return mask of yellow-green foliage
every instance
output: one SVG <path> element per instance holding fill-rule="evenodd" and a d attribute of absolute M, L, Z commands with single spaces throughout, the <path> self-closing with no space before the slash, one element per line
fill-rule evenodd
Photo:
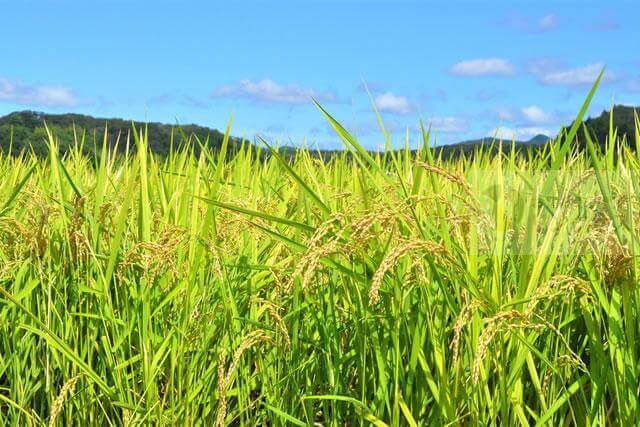
<path fill-rule="evenodd" d="M 354 155 L 323 163 L 301 150 L 289 164 L 274 154 L 265 159 L 249 144 L 231 159 L 205 150 L 198 159 L 188 149 L 161 159 L 148 153 L 144 131 L 130 145 L 137 147 L 127 156 L 112 157 L 105 147 L 96 165 L 75 151 L 59 159 L 54 146 L 48 159 L 0 157 L 0 418 L 5 425 L 313 425 L 566 425 L 635 424 L 639 415 L 638 272 L 640 185 L 637 154 L 621 149 L 611 155 L 572 152 L 563 137 L 540 152 L 526 156 L 482 154 L 446 162 L 432 158 L 425 144 L 415 157 L 406 151 L 367 154 L 339 124 L 327 116 Z"/>

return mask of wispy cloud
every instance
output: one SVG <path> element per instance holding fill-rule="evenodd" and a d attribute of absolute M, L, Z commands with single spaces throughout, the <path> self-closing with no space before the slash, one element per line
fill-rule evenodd
<path fill-rule="evenodd" d="M 20 81 L 10 80 L 6 78 L 0 77 L 0 101 L 32 106 L 53 107 L 70 107 L 78 105 L 80 101 L 73 91 L 65 87 L 56 85 L 51 86 L 47 85 L 36 85 L 26 84 Z"/>
<path fill-rule="evenodd" d="M 381 112 L 385 112 L 402 115 L 410 113 L 412 109 L 410 103 L 406 97 L 394 94 L 393 92 L 386 92 L 379 95 L 375 98 L 375 102 L 377 109 Z"/>
<path fill-rule="evenodd" d="M 161 93 L 163 94 L 156 95 L 149 98 L 147 102 L 152 105 L 165 105 L 169 104 L 174 101 L 174 97 L 171 95 L 167 93 Z"/>
<path fill-rule="evenodd" d="M 537 24 L 537 28 L 541 31 L 549 31 L 554 29 L 558 27 L 558 19 L 557 15 L 553 14 L 548 14 L 540 19 Z"/>
<path fill-rule="evenodd" d="M 501 107 L 497 107 L 499 108 L 496 108 L 496 113 L 497 115 L 499 120 L 504 121 L 512 121 L 516 118 L 517 112 L 510 108 Z"/>
<path fill-rule="evenodd" d="M 449 97 L 446 91 L 441 88 L 430 90 L 425 90 L 420 93 L 419 99 L 424 102 L 439 102 L 437 103 L 447 102 Z"/>
<path fill-rule="evenodd" d="M 519 31 L 534 33 L 539 33 L 546 32 L 557 29 L 559 25 L 560 19 L 557 14 L 552 13 L 539 17 L 525 15 L 519 13 L 515 14 L 512 14 L 506 17 L 502 22 L 506 26 Z"/>
<path fill-rule="evenodd" d="M 452 74 L 462 76 L 500 75 L 505 76 L 514 74 L 514 66 L 509 60 L 498 58 L 485 58 L 483 59 L 476 59 L 459 62 L 453 65 L 450 70 Z"/>
<path fill-rule="evenodd" d="M 550 136 L 553 134 L 549 129 L 540 127 L 519 127 L 515 128 L 505 127 L 499 127 L 490 131 L 487 136 L 491 138 L 495 137 L 495 138 L 507 140 L 528 140 L 539 134 Z"/>
<path fill-rule="evenodd" d="M 594 83 L 605 64 L 600 62 L 589 64 L 583 67 L 569 68 L 560 61 L 552 58 L 538 58 L 528 62 L 526 69 L 528 72 L 536 76 L 541 84 L 548 85 L 575 86 L 587 86 Z M 603 77 L 603 82 L 610 82 L 618 79 L 620 76 L 610 71 L 606 71 Z"/>
<path fill-rule="evenodd" d="M 222 86 L 215 89 L 211 96 L 215 98 L 245 98 L 253 101 L 294 105 L 307 104 L 311 102 L 312 98 L 325 102 L 337 102 L 338 98 L 336 94 L 330 91 L 318 92 L 310 88 L 304 87 L 296 83 L 280 84 L 269 78 L 266 78 L 258 81 L 254 81 L 249 79 L 244 79 L 236 84 Z"/>
<path fill-rule="evenodd" d="M 429 118 L 427 122 L 432 130 L 439 132 L 446 133 L 455 133 L 464 132 L 468 130 L 467 123 L 463 118 L 452 116 L 447 116 L 445 117 L 433 117 Z"/>
<path fill-rule="evenodd" d="M 630 92 L 636 93 L 640 93 L 640 77 L 637 78 L 628 80 L 626 84 L 626 89 Z"/>
<path fill-rule="evenodd" d="M 199 98 L 194 97 L 192 96 L 186 95 L 182 97 L 181 104 L 187 106 L 201 109 L 205 109 L 209 107 L 209 105 L 206 101 Z"/>
<path fill-rule="evenodd" d="M 286 132 L 287 128 L 284 124 L 280 123 L 274 123 L 269 125 L 268 125 L 265 130 L 269 133 L 281 133 Z"/>
<path fill-rule="evenodd" d="M 498 107 L 484 115 L 484 118 L 494 121 L 498 120 L 501 123 L 507 123 L 507 126 L 518 128 L 524 128 L 541 126 L 543 125 L 555 127 L 560 125 L 562 121 L 566 119 L 566 115 L 560 112 L 547 110 L 537 105 L 530 105 L 524 107 L 518 108 L 503 106 Z"/>
<path fill-rule="evenodd" d="M 593 31 L 606 32 L 616 31 L 620 29 L 621 25 L 617 19 L 611 16 L 603 18 L 589 26 L 589 29 Z"/>
<path fill-rule="evenodd" d="M 537 58 L 529 60 L 526 66 L 526 71 L 530 73 L 538 75 L 545 74 L 561 70 L 563 68 L 563 64 L 558 60 L 554 58 L 546 58 Z"/>
<path fill-rule="evenodd" d="M 498 98 L 503 97 L 507 94 L 504 90 L 498 89 L 481 89 L 473 95 L 467 97 L 467 99 L 483 102 L 489 101 Z"/>
<path fill-rule="evenodd" d="M 156 96 L 149 98 L 147 102 L 151 105 L 179 105 L 183 106 L 196 108 L 201 109 L 205 109 L 209 107 L 208 103 L 204 100 L 188 95 L 184 95 L 180 96 L 168 93 L 163 93 Z"/>
<path fill-rule="evenodd" d="M 602 69 L 604 65 L 603 63 L 596 63 L 577 68 L 548 71 L 539 73 L 539 82 L 546 85 L 582 86 L 586 86 L 594 83 Z M 606 72 L 603 78 L 603 81 L 611 81 L 615 80 L 615 75 L 610 72 Z"/>

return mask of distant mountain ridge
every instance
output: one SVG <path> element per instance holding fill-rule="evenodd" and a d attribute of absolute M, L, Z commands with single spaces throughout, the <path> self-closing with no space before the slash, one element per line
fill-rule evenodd
<path fill-rule="evenodd" d="M 149 123 L 112 118 L 108 119 L 79 114 L 50 114 L 32 111 L 19 111 L 0 117 L 0 148 L 6 150 L 12 141 L 12 154 L 15 155 L 26 149 L 32 149 L 38 155 L 46 154 L 48 149 L 46 145 L 47 134 L 44 126 L 45 122 L 59 141 L 60 151 L 64 152 L 75 140 L 74 128 L 79 139 L 86 131 L 85 151 L 90 154 L 94 148 L 94 135 L 96 143 L 101 145 L 104 137 L 105 123 L 107 127 L 107 143 L 113 147 L 118 141 L 118 149 L 122 151 L 126 148 L 126 141 L 128 133 L 132 130 L 132 124 L 138 129 L 148 129 L 150 151 L 163 155 L 169 152 L 172 141 L 177 148 L 182 142 L 181 132 L 173 125 L 153 122 Z M 193 124 L 180 125 L 180 129 L 188 136 L 195 135 L 203 142 L 208 139 L 208 143 L 211 148 L 217 148 L 221 146 L 224 134 L 217 130 Z M 130 145 L 134 144 L 132 135 Z M 232 142 L 238 142 L 235 138 Z"/>
<path fill-rule="evenodd" d="M 526 141 L 521 140 L 517 140 L 513 141 L 509 139 L 495 138 L 491 137 L 487 137 L 478 139 L 468 140 L 456 143 L 450 145 L 458 146 L 463 145 L 472 145 L 493 143 L 497 140 L 501 140 L 506 143 L 510 143 L 515 142 L 516 145 L 525 144 L 534 145 L 538 145 L 543 144 L 548 142 L 553 138 L 543 134 L 539 134 Z"/>
<path fill-rule="evenodd" d="M 173 137 L 173 143 L 176 148 L 184 143 L 181 134 L 176 125 L 152 122 L 148 123 L 118 119 L 97 118 L 80 114 L 50 114 L 31 111 L 19 111 L 0 117 L 0 149 L 7 150 L 12 139 L 11 152 L 15 155 L 24 150 L 32 150 L 39 155 L 44 155 L 47 151 L 44 121 L 60 141 L 60 151 L 64 152 L 74 141 L 74 124 L 77 136 L 86 131 L 85 151 L 90 155 L 94 149 L 94 138 L 99 146 L 104 136 L 105 122 L 107 125 L 107 143 L 113 147 L 119 139 L 118 148 L 124 151 L 126 144 L 126 138 L 133 125 L 138 129 L 147 128 L 149 133 L 149 147 L 154 153 L 165 155 L 169 152 Z M 631 148 L 636 149 L 635 132 L 635 107 L 618 105 L 614 107 L 613 119 L 619 136 L 626 135 L 627 142 Z M 470 154 L 479 146 L 493 145 L 496 150 L 495 138 L 487 137 L 435 147 L 435 151 L 441 151 L 444 157 L 461 153 Z M 223 135 L 219 130 L 193 124 L 179 126 L 186 136 L 196 135 L 202 142 L 207 141 L 210 148 L 217 149 L 221 147 Z M 609 112 L 604 111 L 600 116 L 586 119 L 584 123 L 599 145 L 604 146 L 609 130 Z M 503 140 L 503 146 L 526 147 L 539 147 L 551 139 L 545 135 L 537 135 L 526 141 Z M 332 156 L 340 150 L 321 150 L 320 154 L 324 159 Z M 584 134 L 579 132 L 576 139 L 579 146 L 584 147 Z M 230 142 L 230 151 L 240 144 L 240 139 L 232 138 Z M 295 147 L 283 147 L 284 151 L 290 154 L 295 152 Z"/>
<path fill-rule="evenodd" d="M 457 143 L 434 147 L 435 152 L 442 155 L 443 158 L 455 157 L 461 154 L 472 155 L 477 148 L 482 147 L 489 149 L 496 154 L 500 149 L 500 143 L 502 143 L 502 151 L 509 152 L 513 149 L 518 150 L 530 148 L 536 149 L 542 146 L 552 139 L 547 135 L 539 134 L 526 141 L 503 139 L 498 139 L 491 137 L 469 140 Z"/>

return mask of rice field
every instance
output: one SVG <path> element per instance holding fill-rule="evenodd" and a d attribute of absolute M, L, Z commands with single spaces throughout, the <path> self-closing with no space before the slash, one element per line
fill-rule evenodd
<path fill-rule="evenodd" d="M 144 128 L 131 133 L 127 154 L 117 155 L 105 144 L 96 160 L 81 155 L 82 135 L 73 151 L 58 155 L 56 135 L 49 134 L 49 158 L 0 156 L 0 421 L 9 426 L 73 425 L 394 426 L 461 425 L 635 425 L 640 415 L 639 340 L 640 156 L 614 143 L 619 140 L 613 128 L 606 153 L 590 140 L 584 153 L 571 148 L 588 101 L 571 130 L 540 151 L 492 156 L 481 149 L 473 156 L 444 161 L 429 149 L 432 134 L 425 128 L 419 150 L 368 152 L 329 113 L 320 109 L 350 152 L 324 163 L 305 149 L 285 161 L 275 149 L 245 144 L 229 157 L 227 151 L 193 150 L 202 140 L 162 158 L 149 153 Z"/>

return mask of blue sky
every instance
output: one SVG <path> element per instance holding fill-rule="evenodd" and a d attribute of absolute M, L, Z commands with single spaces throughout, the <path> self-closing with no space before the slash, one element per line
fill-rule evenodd
<path fill-rule="evenodd" d="M 406 130 L 415 142 L 420 118 L 432 126 L 439 142 L 447 143 L 494 134 L 499 126 L 502 135 L 527 139 L 537 133 L 553 134 L 576 113 L 601 66 L 607 65 L 605 81 L 590 110 L 594 115 L 615 103 L 640 105 L 640 9 L 634 1 L 383 1 L 347 0 L 198 2 L 194 1 L 0 1 L 2 53 L 0 60 L 0 114 L 26 109 L 51 112 L 74 112 L 151 121 L 196 123 L 222 129 L 233 112 L 233 134 L 251 138 L 258 133 L 284 144 L 301 144 L 330 148 L 341 145 L 309 98 L 315 97 L 371 149 L 383 142 L 371 105 L 376 103 L 395 142 L 401 144 Z M 373 99 L 363 88 L 365 81 Z"/>

